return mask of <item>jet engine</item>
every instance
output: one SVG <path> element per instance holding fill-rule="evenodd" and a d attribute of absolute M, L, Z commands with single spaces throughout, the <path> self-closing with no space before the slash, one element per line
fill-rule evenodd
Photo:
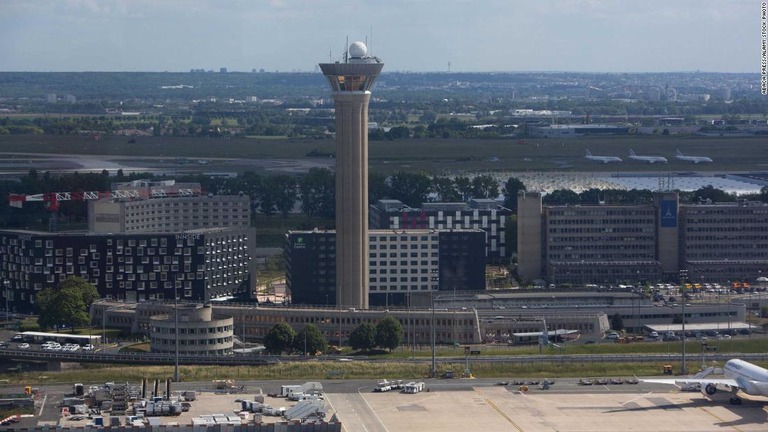
<path fill-rule="evenodd" d="M 717 392 L 717 388 L 715 384 L 711 383 L 701 387 L 702 394 L 709 395 L 709 396 L 713 395 Z"/>

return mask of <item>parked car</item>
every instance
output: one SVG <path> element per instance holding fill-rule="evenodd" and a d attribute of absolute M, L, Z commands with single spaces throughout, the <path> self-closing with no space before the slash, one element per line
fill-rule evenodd
<path fill-rule="evenodd" d="M 30 347 L 29 343 L 22 343 L 18 345 L 19 350 L 20 349 L 29 349 Z"/>

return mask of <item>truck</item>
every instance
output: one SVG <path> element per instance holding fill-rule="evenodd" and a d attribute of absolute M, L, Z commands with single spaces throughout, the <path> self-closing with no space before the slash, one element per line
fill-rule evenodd
<path fill-rule="evenodd" d="M 385 379 L 379 382 L 378 382 L 376 387 L 374 388 L 374 392 L 387 392 L 391 390 L 392 390 L 392 386 L 388 380 Z"/>
<path fill-rule="evenodd" d="M 403 393 L 414 394 L 424 391 L 425 387 L 425 383 L 423 382 L 413 382 L 413 381 L 408 383 L 403 386 Z"/>
<path fill-rule="evenodd" d="M 215 389 L 226 389 L 235 388 L 235 381 L 230 379 L 219 379 L 217 380 L 213 380 L 212 382 L 214 386 Z"/>
<path fill-rule="evenodd" d="M 299 385 L 281 385 L 281 389 L 280 396 L 283 397 L 287 397 L 292 393 L 297 390 L 302 386 Z"/>

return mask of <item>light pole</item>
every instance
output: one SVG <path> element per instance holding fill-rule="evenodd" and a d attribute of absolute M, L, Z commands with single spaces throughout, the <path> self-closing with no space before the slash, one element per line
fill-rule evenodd
<path fill-rule="evenodd" d="M 107 312 L 109 311 L 109 308 L 103 308 L 102 311 L 102 340 L 101 342 L 102 346 L 106 344 L 106 334 L 105 325 Z"/>
<path fill-rule="evenodd" d="M 456 310 L 457 306 L 456 301 L 456 285 L 454 280 L 453 287 L 453 306 L 452 329 L 452 333 L 453 339 L 454 349 L 455 351 L 458 341 L 457 342 L 456 324 Z"/>
<path fill-rule="evenodd" d="M 9 303 L 8 288 L 10 284 L 10 281 L 4 279 L 3 283 L 5 294 L 5 307 L 6 316 L 5 318 L 7 322 L 10 315 L 9 314 Z"/>
<path fill-rule="evenodd" d="M 175 275 L 173 279 L 174 295 L 174 305 L 175 327 L 175 354 L 174 377 L 174 382 L 180 382 L 179 369 L 179 337 L 178 314 L 178 299 L 176 285 L 176 279 Z"/>
<path fill-rule="evenodd" d="M 435 378 L 437 374 L 436 365 L 436 339 L 435 316 L 435 296 L 433 292 L 431 295 L 431 337 L 432 359 L 432 367 L 431 372 L 432 378 Z"/>
<path fill-rule="evenodd" d="M 682 301 L 682 344 L 682 350 L 681 373 L 683 375 L 687 374 L 686 363 L 686 338 L 685 327 L 686 315 L 685 311 L 687 299 L 685 289 L 685 285 L 687 274 L 687 270 L 680 270 L 680 280 L 682 295 L 681 293 Z"/>

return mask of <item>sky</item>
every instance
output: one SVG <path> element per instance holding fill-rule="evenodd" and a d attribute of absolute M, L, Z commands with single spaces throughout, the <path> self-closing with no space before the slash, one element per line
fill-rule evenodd
<path fill-rule="evenodd" d="M 347 41 L 368 41 L 370 52 L 385 61 L 385 71 L 438 72 L 503 72 L 532 71 L 617 72 L 662 72 L 691 71 L 759 73 L 760 69 L 760 0 L 0 0 L 0 71 L 182 71 L 226 68 L 230 71 L 315 71 L 317 63 L 341 60 Z"/>

